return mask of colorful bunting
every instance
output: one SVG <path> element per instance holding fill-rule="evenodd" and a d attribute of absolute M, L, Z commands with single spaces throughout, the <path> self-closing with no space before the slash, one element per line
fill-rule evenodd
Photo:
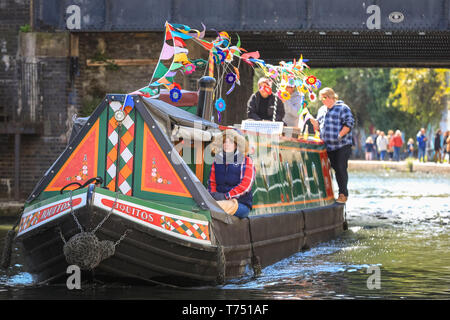
<path fill-rule="evenodd" d="M 189 75 L 201 68 L 208 66 L 207 74 L 213 78 L 217 73 L 217 83 L 214 96 L 219 97 L 215 104 L 220 123 L 221 117 L 220 113 L 224 111 L 226 106 L 225 101 L 221 98 L 223 81 L 224 80 L 231 85 L 226 94 L 230 94 L 240 82 L 239 67 L 240 62 L 244 62 L 253 67 L 260 68 L 266 77 L 270 78 L 274 84 L 277 96 L 284 101 L 291 99 L 291 94 L 286 91 L 287 86 L 294 87 L 300 93 L 302 101 L 302 111 L 307 105 L 306 97 L 311 101 L 315 101 L 317 97 L 313 90 L 319 89 L 322 84 L 315 76 L 304 73 L 309 67 L 302 55 L 296 60 L 286 62 L 282 61 L 277 65 L 267 64 L 260 56 L 259 51 L 249 52 L 241 47 L 240 37 L 236 35 L 237 42 L 233 45 L 231 36 L 225 31 L 217 32 L 217 37 L 212 42 L 204 39 L 206 28 L 202 22 L 203 31 L 199 31 L 182 24 L 171 24 L 166 21 L 164 42 L 158 62 L 148 86 L 138 90 L 132 93 L 150 97 L 158 95 L 162 86 L 169 90 L 171 100 L 175 102 L 182 98 L 181 86 L 173 81 L 178 73 Z M 190 60 L 186 41 L 193 41 L 207 51 L 208 58 L 205 60 L 201 58 Z M 130 107 L 133 107 L 130 100 Z"/>

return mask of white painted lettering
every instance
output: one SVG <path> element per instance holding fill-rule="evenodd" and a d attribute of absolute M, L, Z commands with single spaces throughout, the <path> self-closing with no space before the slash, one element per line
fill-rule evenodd
<path fill-rule="evenodd" d="M 81 10 L 79 6 L 77 5 L 71 5 L 67 7 L 66 12 L 66 13 L 70 15 L 67 19 L 66 21 L 66 25 L 67 29 L 72 30 L 81 29 Z"/>
<path fill-rule="evenodd" d="M 366 13 L 371 15 L 367 18 L 366 25 L 368 29 L 380 29 L 381 27 L 381 10 L 379 6 L 377 5 L 371 5 L 367 7 Z"/>
<path fill-rule="evenodd" d="M 373 273 L 367 280 L 367 287 L 369 290 L 380 289 L 381 287 L 381 276 L 380 267 L 378 266 L 370 266 L 367 270 L 367 274 L 372 273 Z"/>
<path fill-rule="evenodd" d="M 69 265 L 66 270 L 66 274 L 72 274 L 67 278 L 66 285 L 69 290 L 77 289 L 81 289 L 81 273 L 80 268 L 76 265 Z"/>

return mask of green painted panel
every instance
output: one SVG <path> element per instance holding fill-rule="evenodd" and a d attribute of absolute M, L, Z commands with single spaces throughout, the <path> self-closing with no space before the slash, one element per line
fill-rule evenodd
<path fill-rule="evenodd" d="M 136 145 L 135 152 L 135 164 L 133 172 L 134 185 L 133 194 L 137 198 L 154 201 L 157 201 L 161 203 L 169 203 L 173 204 L 177 206 L 184 207 L 196 210 L 200 210 L 197 204 L 192 198 L 171 195 L 160 193 L 153 192 L 143 191 L 141 187 L 142 185 L 142 172 L 143 152 L 144 130 L 144 121 L 141 115 L 137 113 L 136 122 L 136 128 L 135 141 Z"/>
<path fill-rule="evenodd" d="M 253 194 L 253 208 L 251 215 L 282 212 L 326 205 L 333 203 L 335 199 L 327 198 L 320 157 L 320 152 L 326 152 L 323 144 L 289 141 L 281 139 L 277 141 L 272 137 L 264 135 L 247 135 L 250 145 L 250 149 L 254 150 L 253 158 L 256 169 L 255 183 L 252 190 Z"/>
<path fill-rule="evenodd" d="M 197 106 L 190 106 L 186 107 L 178 107 L 181 109 L 188 112 L 193 114 L 196 115 L 197 111 Z"/>

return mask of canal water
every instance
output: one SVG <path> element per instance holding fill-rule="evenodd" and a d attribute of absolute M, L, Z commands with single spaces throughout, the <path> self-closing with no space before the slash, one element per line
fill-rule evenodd
<path fill-rule="evenodd" d="M 18 261 L 17 250 L 13 251 L 15 265 L 7 271 L 0 270 L 0 299 L 203 299 L 279 299 L 283 300 L 304 299 L 450 299 L 450 175 L 436 175 L 421 173 L 403 173 L 392 171 L 372 172 L 350 172 L 349 189 L 350 197 L 345 210 L 350 229 L 337 239 L 321 244 L 310 250 L 296 254 L 262 270 L 262 274 L 255 279 L 250 276 L 233 281 L 223 286 L 192 288 L 175 288 L 160 286 L 149 286 L 140 284 L 100 283 L 82 285 L 81 290 L 69 290 L 63 285 L 34 287 L 32 276 L 24 271 Z M 0 224 L 0 237 L 3 238 L 10 226 Z"/>

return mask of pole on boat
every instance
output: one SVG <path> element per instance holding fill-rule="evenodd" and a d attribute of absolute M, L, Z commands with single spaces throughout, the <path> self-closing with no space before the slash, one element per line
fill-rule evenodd
<path fill-rule="evenodd" d="M 197 116 L 201 117 L 206 120 L 214 122 L 213 115 L 213 101 L 214 87 L 217 81 L 212 77 L 208 76 L 204 76 L 198 80 L 199 92 L 199 96 L 197 110 Z"/>

